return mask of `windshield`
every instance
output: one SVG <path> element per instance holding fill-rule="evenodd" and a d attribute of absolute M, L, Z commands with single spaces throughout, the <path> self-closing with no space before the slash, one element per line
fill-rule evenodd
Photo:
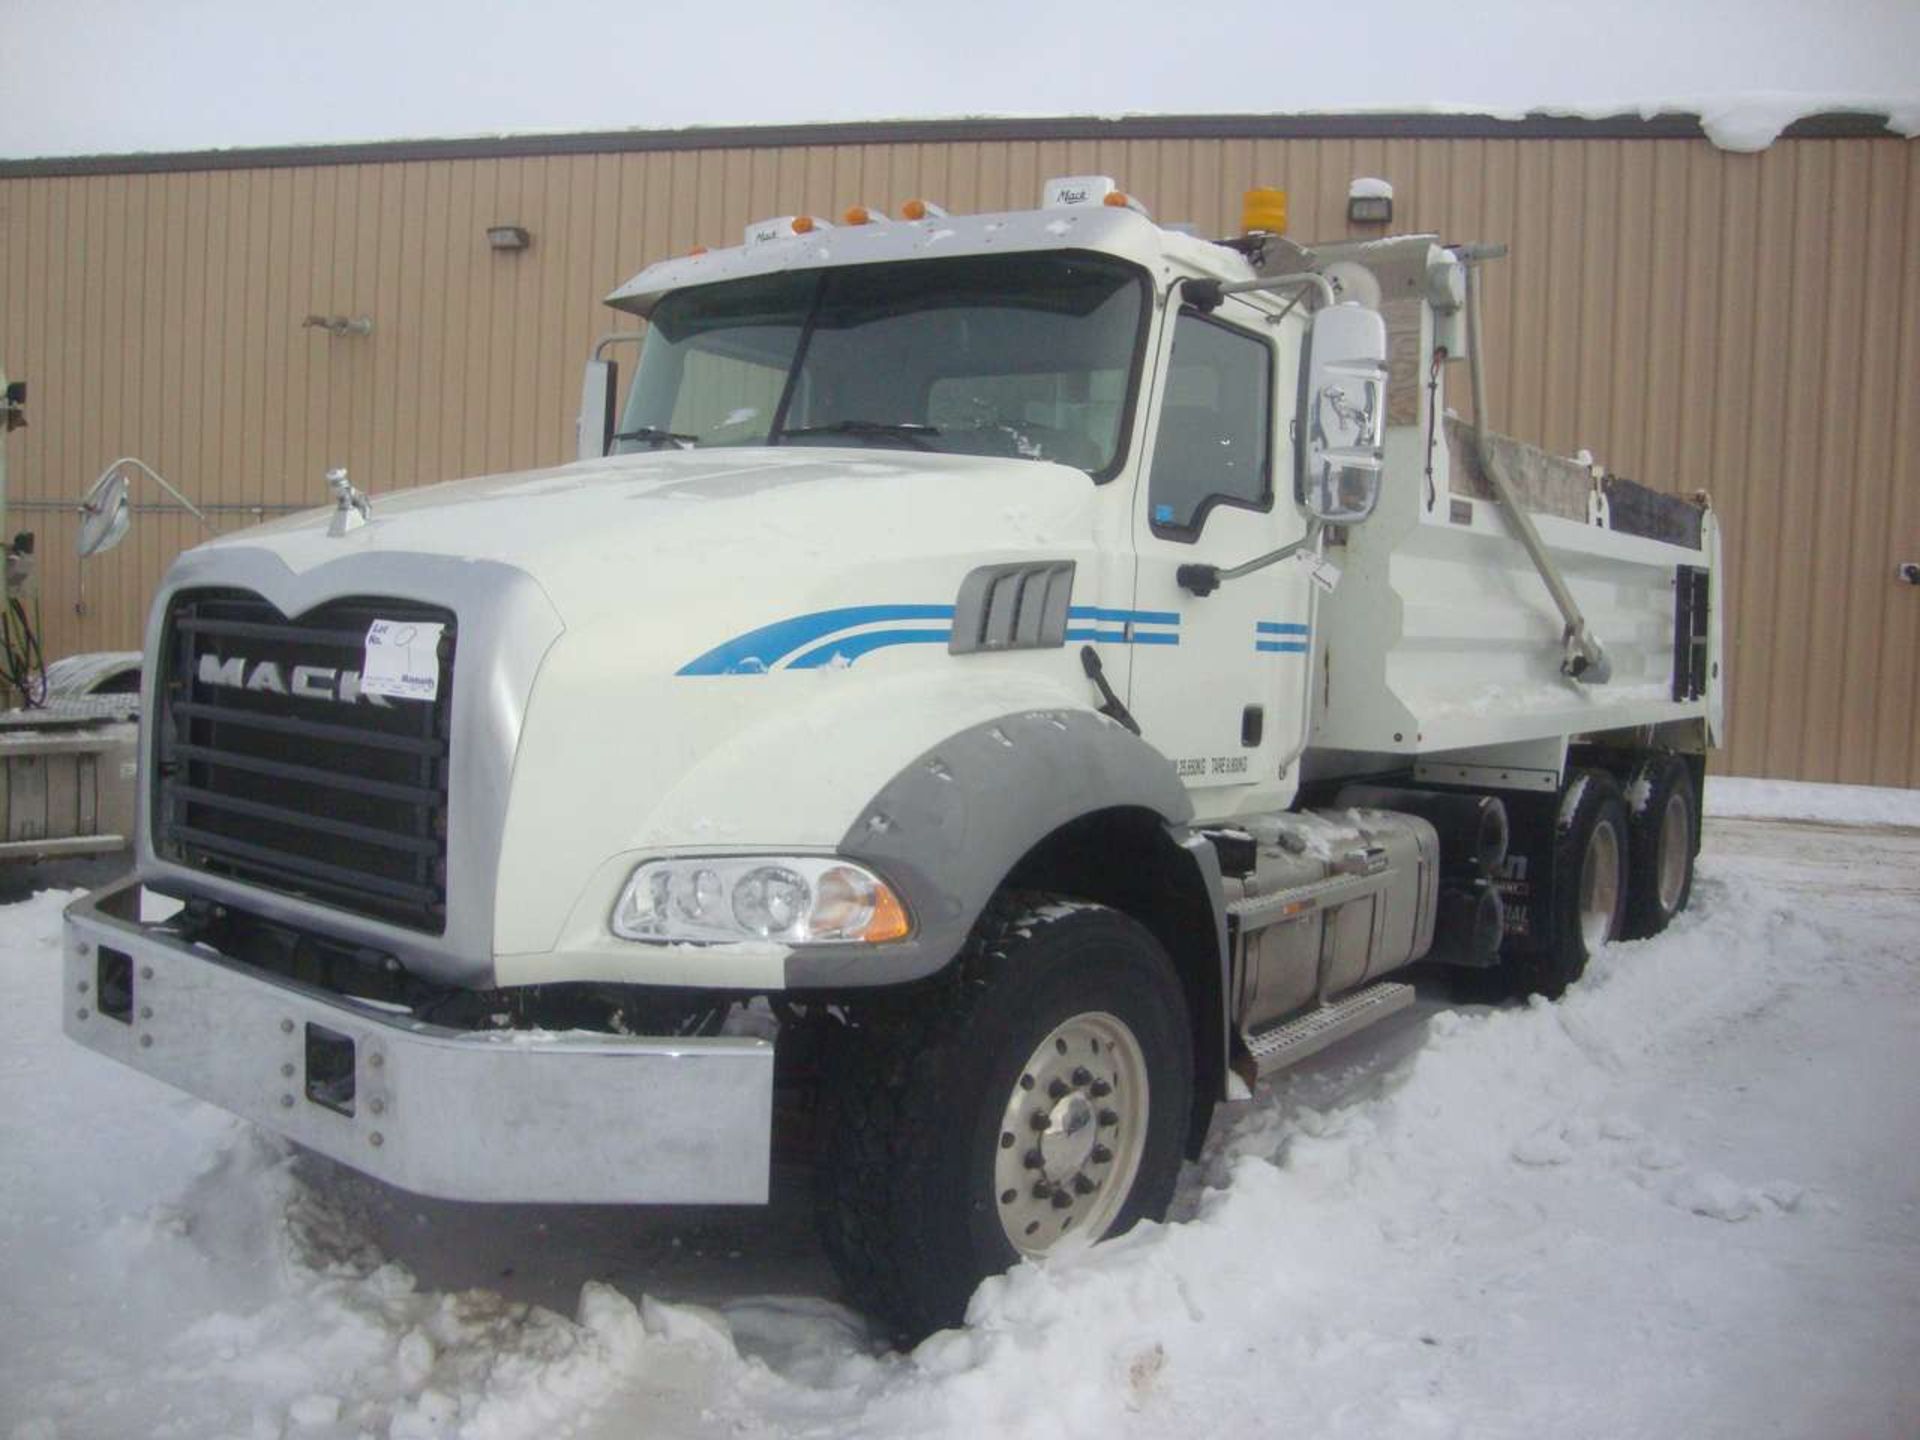
<path fill-rule="evenodd" d="M 729 445 L 860 445 L 1027 458 L 1065 463 L 1102 478 L 1118 463 L 1143 326 L 1144 280 L 1132 266 L 1092 254 L 1048 253 L 932 260 L 764 276 L 674 292 L 657 304 L 614 450 Z"/>

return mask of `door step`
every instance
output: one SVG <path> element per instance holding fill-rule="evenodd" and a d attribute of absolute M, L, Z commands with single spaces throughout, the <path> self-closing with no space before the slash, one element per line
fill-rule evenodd
<path fill-rule="evenodd" d="M 1415 998 L 1414 986 L 1382 981 L 1335 1002 L 1242 1038 L 1259 1074 L 1265 1075 L 1299 1062 L 1351 1034 L 1410 1006 Z"/>

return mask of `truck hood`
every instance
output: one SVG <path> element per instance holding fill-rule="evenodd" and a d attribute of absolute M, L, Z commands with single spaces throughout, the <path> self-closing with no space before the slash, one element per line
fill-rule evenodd
<path fill-rule="evenodd" d="M 865 449 L 798 447 L 641 453 L 374 495 L 371 521 L 339 537 L 328 535 L 331 510 L 305 512 L 217 540 L 198 552 L 206 561 L 229 549 L 265 550 L 300 575 L 351 557 L 428 555 L 511 565 L 540 584 L 570 632 L 616 617 L 631 631 L 670 619 L 672 653 L 692 659 L 732 636 L 825 607 L 952 603 L 959 578 L 977 563 L 1042 552 L 1065 559 L 1091 550 L 1096 486 L 1079 470 L 1043 462 Z"/>

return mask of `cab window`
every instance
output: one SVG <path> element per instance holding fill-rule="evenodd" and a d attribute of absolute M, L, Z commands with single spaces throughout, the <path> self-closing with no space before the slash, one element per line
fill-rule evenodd
<path fill-rule="evenodd" d="M 1265 510 L 1271 503 L 1271 416 L 1274 355 L 1265 340 L 1189 310 L 1177 318 L 1172 355 L 1149 474 L 1149 516 L 1154 530 L 1174 538 L 1193 538 L 1203 526 L 1207 512 L 1218 503 Z"/>

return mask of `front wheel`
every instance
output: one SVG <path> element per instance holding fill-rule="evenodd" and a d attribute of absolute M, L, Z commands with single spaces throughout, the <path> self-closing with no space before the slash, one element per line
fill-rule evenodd
<path fill-rule="evenodd" d="M 1165 1213 L 1177 1179 L 1192 1096 L 1192 1052 L 1184 995 L 1165 951 L 1145 928 L 1111 908 L 1026 896 L 990 911 L 946 983 L 866 1011 L 839 1039 L 823 1092 L 825 1140 L 816 1193 L 823 1240 L 850 1297 L 910 1339 L 960 1321 L 978 1281 L 1025 1258 L 1043 1258 L 1064 1244 L 1105 1239 Z"/>

